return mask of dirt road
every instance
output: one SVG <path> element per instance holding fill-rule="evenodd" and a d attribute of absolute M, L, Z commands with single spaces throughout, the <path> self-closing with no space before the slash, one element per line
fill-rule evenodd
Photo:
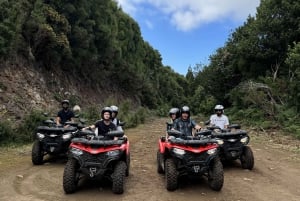
<path fill-rule="evenodd" d="M 125 130 L 131 144 L 131 164 L 130 175 L 126 179 L 125 190 L 124 194 L 120 195 L 112 194 L 110 186 L 103 183 L 86 182 L 80 190 L 74 194 L 66 195 L 63 190 L 62 183 L 62 177 L 65 163 L 65 159 L 46 163 L 40 166 L 34 166 L 31 162 L 31 146 L 27 146 L 15 149 L 1 149 L 0 164 L 0 201 L 7 201 L 83 201 L 115 200 L 122 201 L 144 200 L 151 201 L 161 200 L 166 201 L 187 200 L 192 201 L 196 200 L 215 201 L 280 201 L 284 200 L 295 201 L 300 201 L 300 152 L 299 141 L 293 141 L 289 138 L 281 137 L 274 133 L 269 134 L 250 131 L 251 140 L 250 145 L 254 153 L 255 161 L 255 165 L 252 171 L 245 170 L 241 168 L 239 162 L 224 167 L 224 186 L 220 192 L 216 192 L 210 189 L 207 184 L 205 179 L 186 182 L 180 185 L 179 189 L 173 192 L 169 192 L 165 189 L 164 182 L 164 175 L 159 175 L 156 171 L 156 161 L 157 139 L 164 133 L 165 127 L 165 119 L 152 120 L 137 128 Z"/>

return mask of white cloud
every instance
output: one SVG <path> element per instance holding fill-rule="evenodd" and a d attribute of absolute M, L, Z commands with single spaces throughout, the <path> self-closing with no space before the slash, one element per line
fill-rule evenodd
<path fill-rule="evenodd" d="M 213 22 L 226 20 L 239 21 L 245 21 L 249 14 L 250 15 L 254 16 L 256 11 L 256 7 L 259 6 L 260 0 L 116 0 L 125 12 L 129 13 L 133 17 L 142 15 L 145 17 L 147 9 L 156 9 L 168 17 L 170 23 L 174 26 L 179 30 L 184 31 L 188 31 L 196 28 L 201 26 L 201 25 Z"/>

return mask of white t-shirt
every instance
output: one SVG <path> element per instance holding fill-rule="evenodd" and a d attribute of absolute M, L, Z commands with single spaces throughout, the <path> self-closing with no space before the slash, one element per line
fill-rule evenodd
<path fill-rule="evenodd" d="M 217 114 L 213 114 L 212 116 L 211 114 L 210 120 L 210 124 L 216 126 L 221 127 L 219 128 L 224 129 L 225 125 L 229 126 L 227 125 L 229 125 L 229 121 L 227 116 L 223 114 L 221 116 L 217 116 Z"/>

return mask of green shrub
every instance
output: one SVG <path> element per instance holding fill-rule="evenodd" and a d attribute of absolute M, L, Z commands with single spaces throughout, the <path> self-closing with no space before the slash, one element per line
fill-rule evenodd
<path fill-rule="evenodd" d="M 6 143 L 12 140 L 12 136 L 14 131 L 13 130 L 10 123 L 11 122 L 5 121 L 1 122 L 0 123 L 0 141 L 1 145 Z"/>
<path fill-rule="evenodd" d="M 12 136 L 14 141 L 20 143 L 26 142 L 30 142 L 34 140 L 35 135 L 34 134 L 37 127 L 38 126 L 42 124 L 42 123 L 46 118 L 41 111 L 31 111 L 31 113 L 27 115 L 24 116 L 22 123 L 18 126 L 16 130 L 13 134 Z"/>

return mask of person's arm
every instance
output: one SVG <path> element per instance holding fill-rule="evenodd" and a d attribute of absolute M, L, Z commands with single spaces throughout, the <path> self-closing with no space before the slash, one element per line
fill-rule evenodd
<path fill-rule="evenodd" d="M 191 120 L 192 125 L 194 129 L 198 130 L 202 129 L 200 128 L 202 127 L 193 120 Z"/>
<path fill-rule="evenodd" d="M 225 116 L 226 118 L 225 117 L 224 129 L 227 129 L 229 124 L 229 120 L 227 116 Z"/>
<path fill-rule="evenodd" d="M 93 129 L 95 129 L 95 125 L 90 125 L 90 126 L 82 128 L 82 130 Z"/>

